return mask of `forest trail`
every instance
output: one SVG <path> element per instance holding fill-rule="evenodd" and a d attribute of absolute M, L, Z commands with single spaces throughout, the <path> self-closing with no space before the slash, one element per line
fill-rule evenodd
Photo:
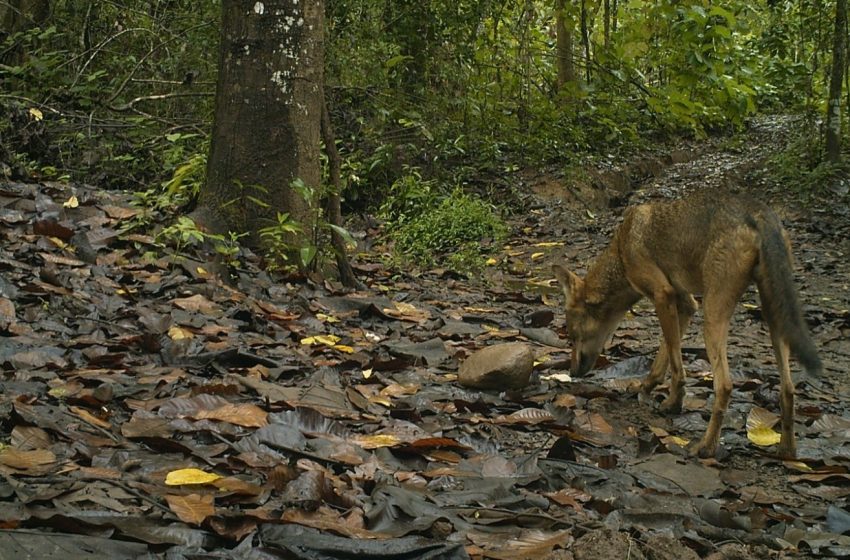
<path fill-rule="evenodd" d="M 0 452 L 0 549 L 45 554 L 60 542 L 69 557 L 116 558 L 152 553 L 160 557 L 253 558 L 270 550 L 296 558 L 339 558 L 381 552 L 388 558 L 431 554 L 444 558 L 568 558 L 736 559 L 835 557 L 850 555 L 850 513 L 834 504 L 850 495 L 848 295 L 848 217 L 838 207 L 814 214 L 798 196 L 758 179 L 765 155 L 778 151 L 788 125 L 778 120 L 755 124 L 746 145 L 689 148 L 697 156 L 666 167 L 613 206 L 590 209 L 565 199 L 530 199 L 527 211 L 512 218 L 513 235 L 480 282 L 441 269 L 412 274 L 385 268 L 377 254 L 359 255 L 354 264 L 369 289 L 350 294 L 333 283 L 279 283 L 249 265 L 227 284 L 206 271 L 207 264 L 185 257 L 152 257 L 153 237 L 118 234 L 119 225 L 139 211 L 128 206 L 126 196 L 77 185 L 15 183 L 0 186 L 4 243 L 0 247 L 0 415 L 4 445 Z M 697 318 L 686 342 L 687 396 L 683 414 L 667 417 L 633 395 L 660 338 L 653 310 L 643 301 L 623 323 L 605 353 L 609 364 L 578 380 L 565 381 L 561 301 L 548 269 L 554 258 L 584 264 L 605 247 L 626 203 L 683 194 L 695 186 L 737 186 L 774 204 L 792 235 L 802 301 L 827 370 L 824 377 L 800 387 L 797 425 L 800 462 L 783 462 L 749 439 L 747 422 L 768 433 L 778 411 L 778 379 L 754 290 L 747 292 L 732 322 L 729 356 L 735 387 L 721 443 L 729 454 L 720 461 L 689 458 L 682 447 L 705 429 L 712 389 Z M 477 349 L 509 341 L 527 342 L 536 352 L 535 371 L 527 388 L 504 392 L 471 390 L 456 383 L 459 364 Z M 165 482 L 187 467 L 191 470 L 182 484 Z"/>

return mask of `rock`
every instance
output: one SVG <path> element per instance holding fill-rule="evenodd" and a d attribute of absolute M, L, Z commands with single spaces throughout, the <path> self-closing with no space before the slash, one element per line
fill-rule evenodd
<path fill-rule="evenodd" d="M 530 347 L 526 344 L 517 342 L 496 345 L 487 347 L 472 354 L 462 363 L 459 372 L 459 383 L 464 386 L 482 389 L 518 389 L 527 385 L 533 368 L 534 354 Z"/>

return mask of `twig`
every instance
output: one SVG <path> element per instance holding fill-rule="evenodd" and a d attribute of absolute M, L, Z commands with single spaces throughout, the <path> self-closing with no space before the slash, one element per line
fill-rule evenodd
<path fill-rule="evenodd" d="M 172 98 L 187 97 L 213 97 L 215 92 L 175 92 L 171 93 L 136 97 L 125 104 L 118 106 L 109 106 L 110 109 L 117 112 L 123 112 L 131 110 L 136 110 L 134 104 L 145 101 L 154 101 Z"/>

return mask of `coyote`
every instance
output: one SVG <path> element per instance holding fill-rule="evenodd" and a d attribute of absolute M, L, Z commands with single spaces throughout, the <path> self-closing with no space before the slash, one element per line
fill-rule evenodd
<path fill-rule="evenodd" d="M 715 399 L 706 434 L 690 451 L 702 457 L 715 456 L 721 427 L 732 389 L 726 346 L 729 322 L 739 299 L 750 283 L 756 282 L 781 378 L 780 400 L 782 424 L 779 454 L 787 458 L 795 458 L 794 419 L 794 386 L 789 367 L 789 353 L 796 357 L 811 376 L 821 374 L 822 364 L 805 323 L 793 280 L 790 242 L 776 214 L 765 205 L 745 196 L 704 192 L 677 201 L 645 204 L 628 209 L 608 248 L 591 264 L 584 279 L 555 263 L 552 269 L 565 294 L 566 327 L 573 344 L 571 368 L 573 375 L 583 375 L 591 369 L 610 336 L 631 306 L 644 296 L 652 301 L 661 325 L 664 341 L 641 387 L 641 398 L 648 397 L 652 389 L 664 380 L 668 366 L 672 373 L 669 394 L 661 406 L 663 412 L 680 413 L 685 393 L 680 341 L 698 305 L 692 294 L 703 294 L 705 344 L 714 376 Z"/>

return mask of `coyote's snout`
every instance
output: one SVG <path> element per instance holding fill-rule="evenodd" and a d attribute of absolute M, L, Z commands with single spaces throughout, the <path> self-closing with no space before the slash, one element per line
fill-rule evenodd
<path fill-rule="evenodd" d="M 664 341 L 640 390 L 646 395 L 671 371 L 670 391 L 662 406 L 665 411 L 680 412 L 684 396 L 684 372 L 681 355 L 681 339 L 698 306 L 692 294 L 703 295 L 705 344 L 714 376 L 715 399 L 708 428 L 702 440 L 691 450 L 705 457 L 715 454 L 732 387 L 727 360 L 726 344 L 729 324 L 737 302 L 749 284 L 756 282 L 764 316 L 769 328 L 781 379 L 780 402 L 782 417 L 780 455 L 793 458 L 797 452 L 794 435 L 794 386 L 789 369 L 789 354 L 793 354 L 810 374 L 818 375 L 823 368 L 804 321 L 793 280 L 790 244 L 778 217 L 765 205 L 746 197 L 705 193 L 671 202 L 647 204 L 628 209 L 608 248 L 590 265 L 584 280 L 556 263 L 552 268 L 565 294 L 566 327 L 573 344 L 572 373 L 577 376 L 589 371 L 627 310 L 644 296 L 652 300 L 661 325 Z"/>

